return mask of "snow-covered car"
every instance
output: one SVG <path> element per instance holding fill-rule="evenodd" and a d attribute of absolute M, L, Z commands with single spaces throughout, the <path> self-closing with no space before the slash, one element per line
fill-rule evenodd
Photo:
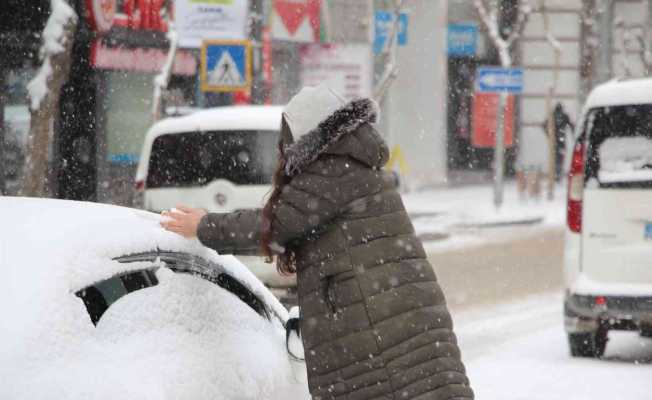
<path fill-rule="evenodd" d="M 0 267 L 3 277 L 0 283 L 0 355 L 0 399 L 309 399 L 305 379 L 305 365 L 287 352 L 285 326 L 288 316 L 286 309 L 242 263 L 230 256 L 221 256 L 192 240 L 184 239 L 159 228 L 160 216 L 144 211 L 100 204 L 53 200 L 0 197 Z"/>
<path fill-rule="evenodd" d="M 281 123 L 282 106 L 230 106 L 202 110 L 183 116 L 167 118 L 153 125 L 146 135 L 136 174 L 136 187 L 144 209 L 156 212 L 167 210 L 181 204 L 205 209 L 212 212 L 230 212 L 235 210 L 262 207 L 265 195 L 270 192 L 271 180 L 277 160 L 278 137 Z M 283 290 L 296 287 L 295 277 L 281 276 L 260 257 L 238 257 L 270 288 Z"/>
<path fill-rule="evenodd" d="M 572 356 L 597 357 L 603 355 L 608 339 L 608 330 L 624 330 L 637 331 L 644 336 L 652 336 L 652 78 L 623 81 L 616 80 L 597 87 L 589 95 L 580 120 L 568 178 L 567 228 L 565 243 L 565 326 Z"/>

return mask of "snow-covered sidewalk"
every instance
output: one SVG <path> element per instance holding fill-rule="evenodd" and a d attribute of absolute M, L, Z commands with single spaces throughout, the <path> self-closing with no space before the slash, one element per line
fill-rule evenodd
<path fill-rule="evenodd" d="M 541 229 L 559 229 L 564 224 L 565 198 L 565 189 L 561 186 L 557 186 L 555 200 L 551 201 L 544 200 L 524 202 L 520 200 L 514 183 L 505 186 L 505 201 L 501 209 L 496 210 L 493 204 L 493 193 L 491 185 L 477 185 L 460 187 L 423 190 L 403 194 L 404 203 L 411 216 L 417 233 L 425 243 L 427 251 L 433 251 L 507 241 L 515 237 L 521 237 L 524 233 L 523 227 L 527 227 L 526 232 L 533 233 Z"/>
<path fill-rule="evenodd" d="M 461 312 L 453 315 L 463 357 L 477 398 L 485 400 L 612 400 L 616 399 L 645 400 L 652 398 L 650 391 L 650 377 L 652 373 L 652 339 L 640 338 L 637 333 L 611 332 L 605 356 L 602 360 L 570 358 L 563 328 L 562 306 L 562 294 L 550 293 L 524 299 L 519 301 Z"/>

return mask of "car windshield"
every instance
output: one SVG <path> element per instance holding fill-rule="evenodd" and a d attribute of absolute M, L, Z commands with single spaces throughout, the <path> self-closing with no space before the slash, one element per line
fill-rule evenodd
<path fill-rule="evenodd" d="M 160 262 L 176 273 L 189 274 L 210 282 L 233 294 L 258 314 L 266 319 L 270 319 L 270 314 L 264 302 L 239 281 L 224 271 L 221 266 L 189 254 L 170 252 L 158 252 L 156 253 L 144 253 L 122 256 L 114 259 L 121 263 L 144 262 L 151 262 L 153 267 L 117 275 L 93 284 L 77 292 L 77 296 L 82 299 L 93 324 L 97 325 L 103 315 L 109 307 L 123 297 L 135 291 L 155 286 L 159 284 L 156 274 Z"/>
<path fill-rule="evenodd" d="M 589 142 L 586 171 L 587 183 L 595 178 L 601 187 L 629 187 L 648 186 L 652 185 L 652 105 L 625 105 L 627 106 L 606 107 L 594 109 L 591 113 L 588 126 L 589 134 Z"/>
<path fill-rule="evenodd" d="M 127 273 L 112 277 L 85 288 L 75 294 L 82 299 L 93 324 L 96 325 L 109 307 L 121 298 L 128 294 L 138 290 L 158 285 L 158 280 L 153 269 L 147 269 Z"/>
<path fill-rule="evenodd" d="M 211 131 L 209 132 L 193 132 L 162 135 L 154 140 L 148 170 L 147 188 L 202 186 L 220 178 L 239 185 L 257 185 L 270 183 L 277 157 L 278 131 Z"/>

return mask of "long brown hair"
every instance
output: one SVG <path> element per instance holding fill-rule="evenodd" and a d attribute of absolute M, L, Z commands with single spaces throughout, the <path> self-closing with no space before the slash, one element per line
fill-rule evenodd
<path fill-rule="evenodd" d="M 262 210 L 262 238 L 261 242 L 262 252 L 266 257 L 268 263 L 272 263 L 275 252 L 272 248 L 273 244 L 273 237 L 272 226 L 275 210 L 284 187 L 289 183 L 291 179 L 285 172 L 286 161 L 285 156 L 285 147 L 292 142 L 292 135 L 284 116 L 281 123 L 280 137 L 278 144 L 278 161 L 277 166 L 272 178 L 272 190 L 268 200 Z M 296 272 L 296 262 L 294 249 L 293 251 L 288 243 L 281 254 L 277 254 L 276 263 L 277 270 L 284 275 L 289 275 Z"/>

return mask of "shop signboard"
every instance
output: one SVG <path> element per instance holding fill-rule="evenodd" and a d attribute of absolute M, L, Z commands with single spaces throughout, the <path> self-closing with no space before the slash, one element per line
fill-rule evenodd
<path fill-rule="evenodd" d="M 306 86 L 314 86 L 325 83 L 334 90 L 350 100 L 361 97 L 371 97 L 373 72 L 372 51 L 369 44 L 338 44 L 311 44 L 302 46 L 300 52 L 301 74 L 301 85 Z"/>
<path fill-rule="evenodd" d="M 156 73 L 161 71 L 165 63 L 167 56 L 167 51 L 155 48 L 135 48 L 131 49 L 123 47 L 110 47 L 100 41 L 95 41 L 91 49 L 91 65 L 98 69 Z M 197 62 L 195 57 L 188 51 L 178 51 L 175 56 L 172 72 L 177 75 L 193 76 L 197 70 Z"/>
<path fill-rule="evenodd" d="M 460 23 L 456 24 L 449 24 L 447 31 L 447 52 L 449 56 L 456 57 L 471 57 L 476 55 L 477 49 L 478 28 L 476 24 L 470 23 Z"/>
<path fill-rule="evenodd" d="M 382 51 L 388 38 L 392 31 L 394 20 L 394 14 L 387 11 L 380 10 L 375 12 L 375 20 L 374 27 L 375 31 L 373 48 L 374 50 L 374 54 L 380 54 Z M 400 13 L 398 21 L 397 44 L 402 47 L 407 44 L 408 18 L 407 13 Z"/>
<path fill-rule="evenodd" d="M 200 48 L 203 40 L 230 39 L 242 40 L 246 38 L 246 33 L 248 10 L 248 0 L 175 0 L 175 24 L 179 37 L 179 46 L 183 48 Z"/>
<path fill-rule="evenodd" d="M 472 146 L 480 148 L 494 148 L 496 140 L 496 132 L 498 108 L 500 95 L 496 93 L 486 93 L 476 92 L 473 97 L 473 127 Z M 506 108 L 504 118 L 505 146 L 510 148 L 513 144 L 514 106 L 514 95 L 508 95 Z"/>
<path fill-rule="evenodd" d="M 125 0 L 121 1 L 113 0 L 86 0 L 85 3 L 87 20 L 91 29 L 101 34 L 109 32 L 115 27 L 125 29 L 132 31 L 142 31 L 167 32 L 167 22 L 164 20 L 162 11 L 168 2 L 164 0 L 151 0 L 147 1 L 137 0 Z"/>
<path fill-rule="evenodd" d="M 96 31 L 104 33 L 109 31 L 113 25 L 117 7 L 117 0 L 86 0 L 86 5 L 88 21 L 91 28 Z"/>
<path fill-rule="evenodd" d="M 201 89 L 205 92 L 228 92 L 245 91 L 250 89 L 252 80 L 251 55 L 250 42 L 246 41 L 224 40 L 215 40 L 213 41 L 204 41 L 201 50 Z"/>
<path fill-rule="evenodd" d="M 272 35 L 274 39 L 298 42 L 320 42 L 320 18 L 321 0 L 273 0 L 272 9 Z"/>

